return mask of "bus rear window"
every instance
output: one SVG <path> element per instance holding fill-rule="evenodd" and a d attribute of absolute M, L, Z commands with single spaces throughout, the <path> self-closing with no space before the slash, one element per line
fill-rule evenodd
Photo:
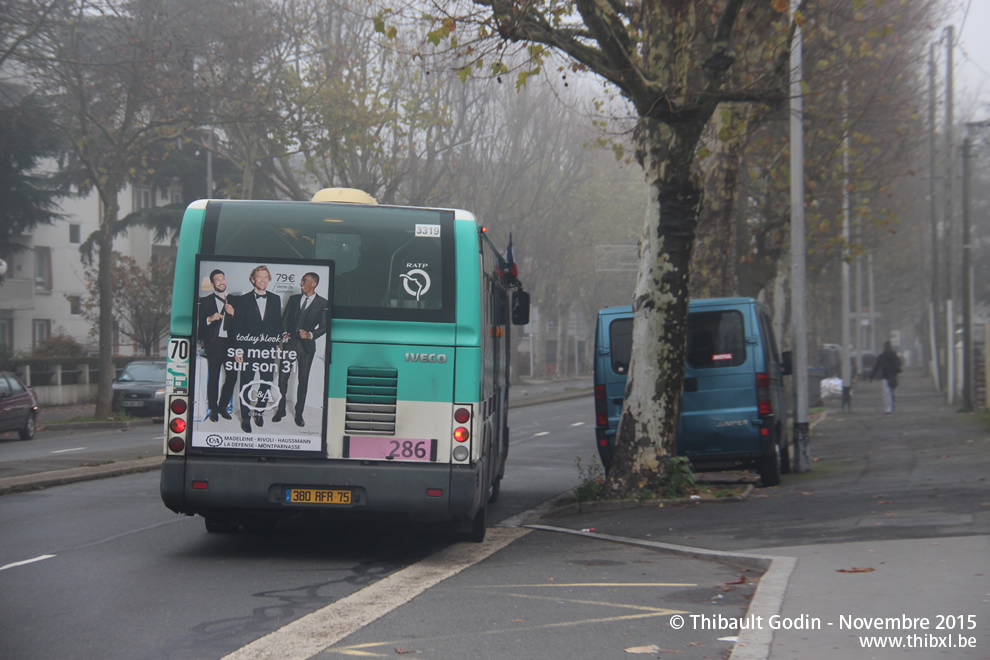
<path fill-rule="evenodd" d="M 740 312 L 732 310 L 725 311 L 697 312 L 688 314 L 687 333 L 687 364 L 694 368 L 703 368 L 737 366 L 743 364 L 746 359 L 746 348 L 743 316 Z"/>
<path fill-rule="evenodd" d="M 207 209 L 202 251 L 206 254 L 255 258 L 262 262 L 267 258 L 330 259 L 334 261 L 333 313 L 335 318 L 446 322 L 454 321 L 455 288 L 453 215 L 451 211 L 380 206 L 294 202 L 226 202 L 210 202 Z"/>
<path fill-rule="evenodd" d="M 627 374 L 631 356 L 633 319 L 629 317 L 615 320 L 609 326 L 611 365 L 614 372 L 620 374 Z"/>

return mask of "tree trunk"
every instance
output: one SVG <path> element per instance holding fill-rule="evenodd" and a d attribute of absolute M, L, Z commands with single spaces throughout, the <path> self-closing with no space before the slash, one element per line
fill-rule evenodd
<path fill-rule="evenodd" d="M 99 250 L 98 259 L 99 321 L 99 364 L 97 401 L 94 414 L 96 419 L 104 419 L 112 413 L 112 382 L 115 376 L 113 357 L 113 284 L 112 279 L 114 228 L 119 213 L 118 186 L 109 182 L 101 191 L 103 211 L 98 242 Z"/>
<path fill-rule="evenodd" d="M 697 172 L 694 153 L 701 127 L 694 124 L 668 128 L 650 120 L 642 120 L 639 157 L 654 192 L 651 196 L 640 251 L 640 272 L 634 296 L 633 346 L 647 348 L 633 353 L 625 395 L 625 403 L 616 436 L 616 452 L 608 476 L 607 490 L 610 497 L 625 497 L 635 493 L 662 475 L 667 458 L 676 456 L 676 439 L 683 379 L 690 259 L 703 193 L 700 177 Z"/>

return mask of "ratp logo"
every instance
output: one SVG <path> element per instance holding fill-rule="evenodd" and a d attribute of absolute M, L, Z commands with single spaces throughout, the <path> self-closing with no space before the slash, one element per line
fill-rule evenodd
<path fill-rule="evenodd" d="M 418 268 L 414 268 L 401 275 L 403 287 L 408 294 L 415 297 L 418 302 L 422 295 L 426 294 L 429 290 L 431 286 L 431 280 L 427 272 Z"/>

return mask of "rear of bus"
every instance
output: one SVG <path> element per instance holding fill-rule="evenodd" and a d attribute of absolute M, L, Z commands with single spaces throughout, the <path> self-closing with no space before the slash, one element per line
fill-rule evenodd
<path fill-rule="evenodd" d="M 491 340 L 508 334 L 492 324 L 505 323 L 505 313 L 495 320 L 482 292 L 501 265 L 485 258 L 479 227 L 471 214 L 461 211 L 340 203 L 205 201 L 191 204 L 183 220 L 176 271 L 169 358 L 169 412 L 161 487 L 163 502 L 176 513 L 203 515 L 210 531 L 226 531 L 248 523 L 300 516 L 389 517 L 446 523 L 480 541 L 483 536 L 487 501 L 504 468 L 507 433 L 504 423 L 508 392 L 506 355 L 493 362 Z M 298 373 L 280 393 L 276 376 L 255 378 L 253 386 L 239 379 L 231 401 L 219 404 L 233 419 L 212 421 L 206 403 L 207 361 L 197 340 L 201 304 L 209 305 L 210 273 L 224 269 L 230 295 L 248 295 L 252 286 L 248 269 L 266 265 L 283 311 L 295 303 L 303 272 L 330 274 L 320 285 L 328 300 L 328 331 L 317 344 L 301 426 L 293 419 Z M 254 353 L 263 368 L 291 371 L 296 367 L 280 341 Z M 250 407 L 251 433 L 237 425 L 243 398 Z M 265 333 L 236 332 L 238 339 L 266 339 Z M 276 423 L 271 412 L 285 405 L 288 414 Z M 245 324 L 250 303 L 237 311 Z M 486 279 L 483 263 L 494 272 Z"/>

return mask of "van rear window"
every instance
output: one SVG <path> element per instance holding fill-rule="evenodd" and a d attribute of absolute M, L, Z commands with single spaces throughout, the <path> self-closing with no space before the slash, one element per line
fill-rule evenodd
<path fill-rule="evenodd" d="M 688 314 L 687 333 L 687 364 L 694 368 L 704 368 L 737 366 L 746 362 L 746 347 L 743 315 L 739 311 L 725 310 L 726 311 L 697 312 Z"/>
<path fill-rule="evenodd" d="M 626 374 L 628 371 L 631 355 L 633 318 L 622 318 L 614 321 L 609 325 L 609 330 L 611 365 L 614 372 L 620 374 Z"/>

